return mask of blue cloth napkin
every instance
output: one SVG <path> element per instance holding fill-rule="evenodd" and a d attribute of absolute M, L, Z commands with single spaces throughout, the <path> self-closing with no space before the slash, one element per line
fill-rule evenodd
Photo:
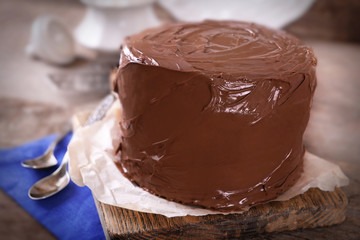
<path fill-rule="evenodd" d="M 103 231 L 91 192 L 87 187 L 79 187 L 72 182 L 61 192 L 47 199 L 41 200 L 32 200 L 27 196 L 28 190 L 36 181 L 52 173 L 57 167 L 53 167 L 45 170 L 35 170 L 22 167 L 20 163 L 24 160 L 41 155 L 55 138 L 55 134 L 36 141 L 28 143 L 24 145 L 10 149 L 0 149 L 0 187 L 20 205 L 59 239 L 105 239 Z M 60 163 L 65 153 L 72 135 L 70 132 L 56 147 L 54 153 Z"/>

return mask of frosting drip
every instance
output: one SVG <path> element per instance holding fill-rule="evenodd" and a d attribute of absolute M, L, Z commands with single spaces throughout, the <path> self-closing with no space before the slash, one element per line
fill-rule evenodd
<path fill-rule="evenodd" d="M 123 44 L 115 90 L 119 93 L 119 97 L 123 107 L 123 112 L 120 126 L 122 130 L 122 141 L 120 149 L 121 160 L 117 164 L 124 175 L 148 191 L 174 201 L 226 211 L 237 210 L 273 199 L 291 187 L 301 174 L 303 152 L 302 137 L 309 118 L 311 100 L 316 84 L 315 70 L 316 60 L 311 50 L 294 37 L 281 31 L 275 31 L 252 23 L 207 21 L 200 23 L 178 23 L 147 30 L 127 38 Z"/>

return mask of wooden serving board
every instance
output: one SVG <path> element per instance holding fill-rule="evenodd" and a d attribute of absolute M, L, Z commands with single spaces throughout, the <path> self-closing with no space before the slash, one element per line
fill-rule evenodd
<path fill-rule="evenodd" d="M 253 207 L 248 212 L 225 215 L 220 214 L 203 216 L 199 217 L 191 216 L 168 218 L 162 215 L 145 213 L 126 209 L 105 204 L 95 200 L 101 222 L 107 239 L 224 239 L 228 238 L 235 239 L 250 233 L 275 232 L 290 230 L 328 226 L 341 223 L 345 220 L 346 207 L 348 203 L 346 195 L 337 187 L 334 192 L 325 192 L 313 187 L 305 193 L 287 201 L 279 202 L 273 202 Z"/>
<path fill-rule="evenodd" d="M 221 214 L 201 216 L 190 216 L 169 218 L 162 215 L 140 212 L 126 209 L 102 203 L 94 198 L 104 232 L 107 239 L 235 239 L 248 234 L 268 232 L 276 232 L 333 225 L 341 223 L 345 220 L 346 209 L 348 202 L 346 195 L 342 192 L 340 188 L 336 188 L 334 192 L 326 192 L 316 188 L 312 188 L 306 192 L 287 201 L 277 202 L 272 202 L 252 207 L 247 212 L 230 214 L 226 215 Z M 73 124 L 75 129 L 79 126 L 83 125 L 89 114 L 88 112 L 84 112 L 73 119 Z"/>

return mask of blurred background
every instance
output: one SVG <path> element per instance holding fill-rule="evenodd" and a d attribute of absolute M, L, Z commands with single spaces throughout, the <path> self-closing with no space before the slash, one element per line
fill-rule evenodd
<path fill-rule="evenodd" d="M 324 158 L 332 160 L 342 166 L 349 177 L 359 184 L 359 179 L 355 171 L 359 171 L 360 141 L 360 88 L 360 1 L 352 0 L 256 0 L 252 1 L 234 0 L 103 0 L 61 0 L 0 0 L 0 148 L 9 148 L 57 132 L 70 117 L 79 110 L 92 109 L 100 99 L 109 92 L 109 80 L 119 61 L 119 48 L 124 37 L 146 28 L 169 22 L 182 21 L 200 21 L 206 19 L 226 19 L 252 21 L 274 28 L 283 29 L 295 35 L 313 48 L 318 59 L 318 87 L 315 95 L 311 118 L 305 137 L 306 146 L 312 152 Z M 0 190 L 0 235 L 6 239 L 53 239 L 54 237 L 4 193 Z M 347 225 L 330 230 L 331 234 L 359 232 L 359 197 L 354 197 L 351 203 L 354 211 L 347 218 Z M 351 185 L 346 191 L 348 195 L 359 195 L 359 191 Z"/>

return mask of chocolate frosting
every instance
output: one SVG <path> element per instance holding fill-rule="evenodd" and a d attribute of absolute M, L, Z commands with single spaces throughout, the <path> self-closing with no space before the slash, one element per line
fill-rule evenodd
<path fill-rule="evenodd" d="M 256 24 L 231 21 L 207 21 L 199 23 L 177 23 L 146 30 L 125 40 L 122 48 L 115 89 L 118 93 L 123 110 L 120 125 L 122 131 L 120 151 L 120 160 L 117 164 L 122 173 L 129 179 L 149 192 L 173 201 L 224 211 L 240 210 L 246 207 L 272 200 L 291 187 L 301 174 L 304 150 L 302 139 L 308 121 L 312 96 L 316 85 L 315 67 L 316 61 L 311 49 L 294 37 L 282 31 L 272 30 Z"/>

